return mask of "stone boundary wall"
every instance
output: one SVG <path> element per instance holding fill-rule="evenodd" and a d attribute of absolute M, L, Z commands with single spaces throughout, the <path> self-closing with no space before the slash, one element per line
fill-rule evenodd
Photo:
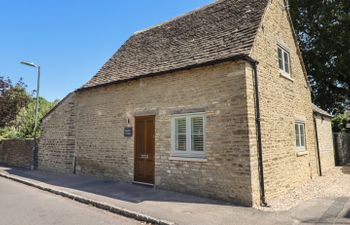
<path fill-rule="evenodd" d="M 315 119 L 317 131 L 317 136 L 318 140 L 320 157 L 321 165 L 322 172 L 325 172 L 335 167 L 335 157 L 333 135 L 332 130 L 331 119 L 332 118 L 319 115 L 315 115 Z"/>
<path fill-rule="evenodd" d="M 32 164 L 32 149 L 34 145 L 34 140 L 30 139 L 27 139 L 23 140 L 4 140 L 0 141 L 0 163 L 10 166 L 25 168 L 31 168 Z"/>
<path fill-rule="evenodd" d="M 334 133 L 334 144 L 336 160 L 336 165 L 339 166 L 346 165 L 344 164 L 350 163 L 350 133 Z"/>

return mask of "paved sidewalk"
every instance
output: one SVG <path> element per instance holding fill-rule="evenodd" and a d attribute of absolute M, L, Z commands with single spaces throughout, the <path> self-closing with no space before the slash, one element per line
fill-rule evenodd
<path fill-rule="evenodd" d="M 207 225 L 254 224 L 264 225 L 271 224 L 326 224 L 332 220 L 332 225 L 337 218 L 343 224 L 350 224 L 349 216 L 350 212 L 350 202 L 347 198 L 341 199 L 321 199 L 309 201 L 289 211 L 281 212 L 263 212 L 256 209 L 232 205 L 224 202 L 188 195 L 141 186 L 108 180 L 103 180 L 92 177 L 71 175 L 62 175 L 39 171 L 31 171 L 6 167 L 0 167 L 0 175 L 57 194 L 88 204 L 120 214 L 146 221 L 161 224 L 169 224 L 194 225 L 196 224 Z M 344 215 L 340 219 L 339 215 Z"/>

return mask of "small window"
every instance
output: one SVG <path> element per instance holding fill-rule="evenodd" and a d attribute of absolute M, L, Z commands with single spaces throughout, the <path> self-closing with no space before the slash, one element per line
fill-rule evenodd
<path fill-rule="evenodd" d="M 278 62 L 280 71 L 285 75 L 290 76 L 290 56 L 289 52 L 280 46 L 279 45 L 277 49 L 278 53 Z"/>
<path fill-rule="evenodd" d="M 180 157 L 205 157 L 205 115 L 196 113 L 198 114 L 175 115 L 172 119 L 172 155 Z"/>
<path fill-rule="evenodd" d="M 303 122 L 297 121 L 295 124 L 295 129 L 296 145 L 297 149 L 302 151 L 306 149 L 305 146 L 306 146 L 305 141 L 305 123 Z"/>

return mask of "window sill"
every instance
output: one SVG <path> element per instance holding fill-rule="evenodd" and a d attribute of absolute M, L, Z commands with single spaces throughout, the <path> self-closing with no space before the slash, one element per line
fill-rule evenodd
<path fill-rule="evenodd" d="M 300 150 L 300 151 L 296 153 L 297 157 L 305 156 L 309 154 L 309 152 L 305 150 L 303 151 Z"/>
<path fill-rule="evenodd" d="M 280 76 L 290 81 L 294 82 L 294 80 L 295 79 L 291 78 L 290 74 L 286 74 L 285 72 L 281 71 L 280 72 Z"/>
<path fill-rule="evenodd" d="M 196 162 L 207 162 L 207 159 L 203 158 L 195 158 L 183 157 L 173 156 L 168 158 L 170 159 L 168 160 L 173 161 L 181 161 Z"/>

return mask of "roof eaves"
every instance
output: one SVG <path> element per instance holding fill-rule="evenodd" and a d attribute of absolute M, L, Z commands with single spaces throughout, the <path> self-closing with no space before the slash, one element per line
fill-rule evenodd
<path fill-rule="evenodd" d="M 333 118 L 333 116 L 324 110 L 314 104 L 311 106 L 313 106 L 313 110 L 314 114 L 324 116 L 331 118 Z"/>
<path fill-rule="evenodd" d="M 255 62 L 257 61 L 253 59 L 247 54 L 238 54 L 240 55 L 236 55 L 225 58 L 214 60 L 209 61 L 201 63 L 195 64 L 190 65 L 173 69 L 158 72 L 146 74 L 129 78 L 121 80 L 114 81 L 96 85 L 85 87 L 84 86 L 76 90 L 75 92 L 78 92 L 90 89 L 95 88 L 112 85 L 115 84 L 122 83 L 134 80 L 137 80 L 148 77 L 152 77 L 162 75 L 167 73 L 171 73 L 184 70 L 187 70 L 200 67 L 213 65 L 230 61 L 234 61 L 245 60 L 251 62 Z"/>

